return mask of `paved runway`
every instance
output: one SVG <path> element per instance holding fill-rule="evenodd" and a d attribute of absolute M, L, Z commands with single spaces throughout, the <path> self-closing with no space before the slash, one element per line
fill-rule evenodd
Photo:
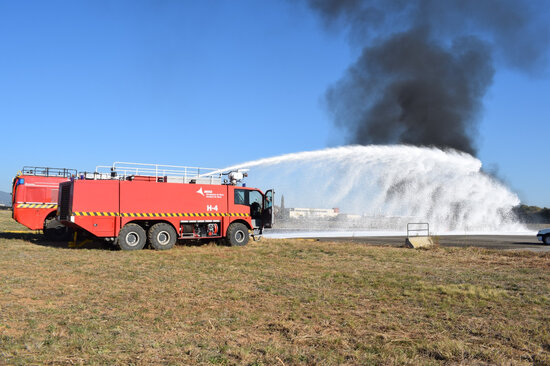
<path fill-rule="evenodd" d="M 478 247 L 492 249 L 521 250 L 528 250 L 535 251 L 550 252 L 550 245 L 545 245 L 538 241 L 536 236 L 530 235 L 529 236 L 523 235 L 450 235 L 446 236 L 439 236 L 439 242 L 441 246 L 448 247 Z M 405 236 L 376 236 L 374 237 L 340 237 L 332 238 L 328 237 L 316 238 L 322 241 L 338 241 L 355 242 L 359 244 L 382 245 L 399 246 L 405 244 Z"/>

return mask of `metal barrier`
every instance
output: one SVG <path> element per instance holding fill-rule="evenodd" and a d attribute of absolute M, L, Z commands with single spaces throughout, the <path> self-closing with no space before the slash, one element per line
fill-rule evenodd
<path fill-rule="evenodd" d="M 430 236 L 429 223 L 408 223 L 407 226 L 407 237 L 410 237 L 410 233 L 413 232 L 417 232 L 415 233 L 422 232 L 426 232 L 426 236 Z M 418 234 L 414 236 L 422 236 Z M 415 225 L 419 226 L 415 228 L 414 225 Z"/>

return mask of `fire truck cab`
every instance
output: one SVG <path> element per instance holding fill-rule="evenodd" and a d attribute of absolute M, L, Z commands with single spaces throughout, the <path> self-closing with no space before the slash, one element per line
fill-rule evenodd
<path fill-rule="evenodd" d="M 129 163 L 114 163 L 107 172 L 102 172 L 99 166 L 94 173 L 83 173 L 78 178 L 60 184 L 58 219 L 64 224 L 114 242 L 123 250 L 140 250 L 148 243 L 152 248 L 162 250 L 172 248 L 178 239 L 224 239 L 229 245 L 236 246 L 246 245 L 250 236 L 260 236 L 265 228 L 273 226 L 273 189 L 264 193 L 258 189 L 236 185 L 247 174 L 239 171 L 222 174 L 214 169 Z"/>
<path fill-rule="evenodd" d="M 46 238 L 50 240 L 63 240 L 68 238 L 68 229 L 55 219 L 57 206 L 59 183 L 69 181 L 70 177 L 76 175 L 76 170 L 63 168 L 35 167 L 25 166 L 16 176 L 13 180 L 12 187 L 12 218 L 23 225 L 32 230 L 42 230 Z"/>

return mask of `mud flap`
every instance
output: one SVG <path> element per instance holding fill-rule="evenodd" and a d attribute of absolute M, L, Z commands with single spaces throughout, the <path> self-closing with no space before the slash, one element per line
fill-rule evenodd
<path fill-rule="evenodd" d="M 253 239 L 253 241 L 260 241 L 262 237 L 262 229 L 254 229 L 250 235 Z"/>

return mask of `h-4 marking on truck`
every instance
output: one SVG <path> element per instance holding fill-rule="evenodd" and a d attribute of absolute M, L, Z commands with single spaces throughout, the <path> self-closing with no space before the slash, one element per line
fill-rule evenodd
<path fill-rule="evenodd" d="M 207 211 L 218 211 L 218 205 L 213 206 L 211 205 L 207 205 Z"/>

